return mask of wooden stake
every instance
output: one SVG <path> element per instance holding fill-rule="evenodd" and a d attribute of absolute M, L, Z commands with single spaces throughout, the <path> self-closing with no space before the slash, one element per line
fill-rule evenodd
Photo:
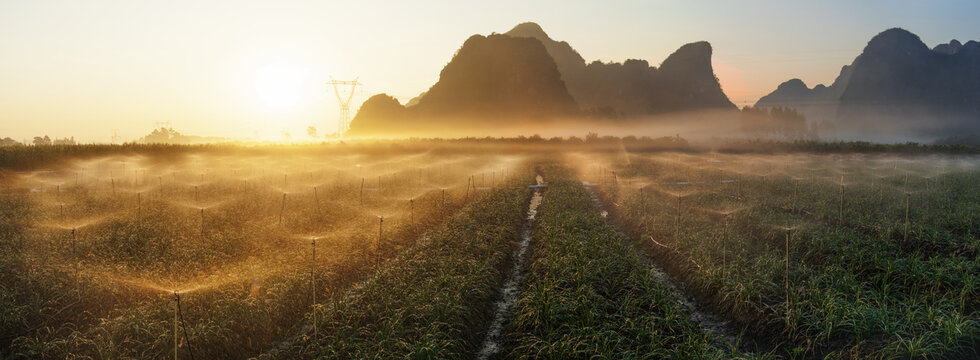
<path fill-rule="evenodd" d="M 80 300 L 79 275 L 79 261 L 78 256 L 76 250 L 76 229 L 72 227 L 71 234 L 71 241 L 72 255 L 74 262 L 74 271 L 75 289 L 76 295 Z"/>
<path fill-rule="evenodd" d="M 380 218 L 379 216 L 379 233 L 378 238 L 377 261 L 377 265 L 380 265 L 381 255 L 382 245 L 383 225 L 383 221 L 384 219 L 382 215 Z"/>
<path fill-rule="evenodd" d="M 283 214 L 286 198 L 286 193 L 283 193 L 282 201 L 281 204 L 281 208 L 279 216 L 279 224 L 281 227 L 282 223 Z"/>
<path fill-rule="evenodd" d="M 911 195 L 910 193 L 906 193 L 907 197 L 906 206 L 905 219 L 904 240 L 902 241 L 907 241 L 908 239 L 908 234 L 910 226 L 909 220 L 910 208 L 910 203 Z"/>
<path fill-rule="evenodd" d="M 174 324 L 173 328 L 174 336 L 174 359 L 178 360 L 178 343 L 179 339 L 178 334 L 178 310 L 179 294 L 174 290 L 174 320 L 173 324 Z"/>
<path fill-rule="evenodd" d="M 907 192 L 909 191 L 908 189 L 909 177 L 909 173 L 907 170 L 906 173 L 904 186 L 904 190 Z"/>
<path fill-rule="evenodd" d="M 677 198 L 677 208 L 675 220 L 675 224 L 674 241 L 676 247 L 676 245 L 678 236 L 680 228 L 681 208 L 681 198 L 679 195 Z"/>
<path fill-rule="evenodd" d="M 798 206 L 799 202 L 798 187 L 799 189 L 799 180 L 797 179 L 795 180 L 794 181 L 794 201 L 793 208 L 794 206 L 794 211 L 798 211 L 799 210 Z"/>
<path fill-rule="evenodd" d="M 313 189 L 315 204 L 315 210 L 318 216 L 322 216 L 320 212 L 319 204 L 318 199 L 317 187 L 315 186 L 314 185 Z"/>
<path fill-rule="evenodd" d="M 785 244 L 786 248 L 785 267 L 785 281 L 786 303 L 787 310 L 786 313 L 786 318 L 787 328 L 790 324 L 790 299 L 789 276 L 789 271 L 790 249 L 789 245 L 790 237 L 790 231 L 792 230 L 787 230 L 786 235 L 786 240 Z"/>
<path fill-rule="evenodd" d="M 311 243 L 312 247 L 311 268 L 311 290 L 312 302 L 311 306 L 312 310 L 311 312 L 314 331 L 314 341 L 318 338 L 317 334 L 316 311 L 316 297 L 315 274 L 316 264 L 315 260 L 316 252 L 316 238 L 314 237 Z"/>
<path fill-rule="evenodd" d="M 727 245 L 729 233 L 729 216 L 726 214 L 724 223 L 725 225 L 723 238 L 722 243 L 722 260 L 723 258 L 722 274 L 727 277 Z"/>
<path fill-rule="evenodd" d="M 844 175 L 841 176 L 840 187 L 840 192 L 839 213 L 839 224 L 843 225 L 843 221 L 844 195 Z"/>

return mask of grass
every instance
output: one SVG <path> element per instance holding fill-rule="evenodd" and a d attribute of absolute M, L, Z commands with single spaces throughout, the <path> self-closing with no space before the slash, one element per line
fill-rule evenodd
<path fill-rule="evenodd" d="M 934 357 L 975 356 L 980 334 L 976 302 L 978 274 L 977 242 L 973 228 L 977 218 L 969 211 L 976 206 L 978 193 L 970 185 L 980 179 L 972 168 L 954 171 L 944 180 L 939 177 L 912 176 L 915 182 L 932 181 L 931 190 L 914 193 L 913 225 L 909 240 L 904 242 L 905 210 L 904 171 L 878 169 L 877 188 L 871 189 L 867 161 L 832 161 L 816 157 L 778 172 L 743 163 L 738 165 L 746 174 L 704 165 L 704 158 L 670 159 L 635 157 L 620 173 L 653 180 L 644 193 L 609 182 L 603 189 L 606 202 L 615 204 L 613 214 L 638 241 L 651 238 L 670 245 L 674 252 L 650 245 L 647 251 L 732 321 L 748 326 L 757 337 L 774 343 L 787 357 L 886 358 L 897 356 Z M 678 223 L 675 217 L 676 201 L 666 194 L 674 191 L 689 192 Z M 840 189 L 838 172 L 846 173 L 844 219 L 838 221 Z M 789 293 L 783 286 L 786 277 L 785 238 L 790 227 Z M 922 163 L 912 163 L 910 170 L 931 176 L 935 170 Z M 722 185 L 718 180 L 736 178 L 740 185 Z M 947 191 L 960 194 L 955 200 L 945 196 Z M 675 185 L 681 177 L 692 185 Z M 725 215 L 732 225 L 726 230 Z M 728 243 L 721 246 L 727 230 Z"/>
<path fill-rule="evenodd" d="M 545 171 L 548 187 L 541 204 L 534 234 L 531 263 L 511 326 L 509 358 L 528 359 L 639 358 L 715 358 L 734 357 L 732 352 L 714 345 L 672 298 L 667 287 L 658 279 L 632 246 L 628 238 L 618 232 L 602 217 L 584 188 L 572 179 L 568 172 L 558 167 L 550 167 Z"/>
<path fill-rule="evenodd" d="M 55 173 L 21 174 L 2 195 L 0 210 L 6 220 L 0 225 L 2 250 L 0 301 L 5 305 L 0 320 L 0 355 L 13 358 L 126 357 L 172 357 L 173 290 L 180 291 L 188 337 L 180 336 L 180 354 L 187 357 L 191 345 L 197 358 L 233 358 L 253 356 L 295 333 L 310 311 L 310 235 L 319 235 L 315 285 L 323 300 L 367 276 L 380 259 L 389 259 L 414 246 L 421 233 L 438 225 L 466 203 L 465 179 L 475 172 L 512 167 L 514 162 L 498 162 L 490 157 L 438 155 L 434 157 L 355 155 L 316 161 L 323 168 L 311 168 L 312 161 L 301 154 L 273 160 L 243 157 L 230 160 L 220 155 L 197 155 L 178 162 L 160 164 L 136 158 L 85 160 Z M 379 173 L 383 186 L 367 192 L 362 205 L 357 191 L 361 174 Z M 378 215 L 385 216 L 384 243 L 378 245 Z M 79 292 L 75 290 L 74 264 L 76 252 L 80 261 Z M 69 236 L 71 227 L 77 227 L 78 243 L 73 253 Z M 206 208 L 206 229 L 202 237 L 200 208 Z M 318 186 L 319 212 L 312 191 L 312 185 Z M 73 169 L 79 169 L 80 181 L 75 185 Z M 290 194 L 283 208 L 282 193 Z M 284 214 L 282 225 L 277 221 L 281 210 Z M 423 173 L 422 189 L 417 178 Z M 137 196 L 142 198 L 137 212 Z"/>
<path fill-rule="evenodd" d="M 501 358 L 764 358 L 813 359 L 972 358 L 980 357 L 980 216 L 980 173 L 974 157 L 933 153 L 957 150 L 908 144 L 890 147 L 865 144 L 779 144 L 771 155 L 735 145 L 725 153 L 706 153 L 684 144 L 682 153 L 636 152 L 639 147 L 603 137 L 577 149 L 572 142 L 532 139 L 480 139 L 288 146 L 94 146 L 0 148 L 0 358 L 170 358 L 178 342 L 178 357 L 215 358 L 474 358 L 485 337 L 526 213 L 533 165 L 549 184 L 537 214 L 520 293 L 504 328 Z M 748 345 L 736 349 L 703 332 L 653 265 L 665 269 L 683 292 L 698 299 L 699 310 L 723 316 Z M 174 336 L 174 291 L 180 292 L 184 330 Z M 581 181 L 590 182 L 611 219 L 603 218 Z M 827 155 L 786 152 L 815 147 Z M 311 240 L 317 241 L 314 264 Z"/>
<path fill-rule="evenodd" d="M 525 186 L 531 178 L 521 176 L 507 187 L 483 194 L 443 224 L 426 234 L 420 243 L 387 263 L 361 286 L 346 294 L 339 294 L 317 311 L 317 326 L 321 335 L 317 339 L 307 334 L 286 350 L 269 356 L 273 358 L 348 358 L 371 359 L 396 358 L 466 358 L 475 355 L 490 317 L 490 306 L 503 279 L 502 271 L 515 245 L 529 193 Z"/>

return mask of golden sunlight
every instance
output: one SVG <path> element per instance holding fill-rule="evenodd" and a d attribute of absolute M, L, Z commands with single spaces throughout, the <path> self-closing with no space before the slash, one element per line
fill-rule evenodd
<path fill-rule="evenodd" d="M 980 360 L 980 44 L 977 22 L 980 0 L 884 1 L 646 1 L 389 1 L 4 1 L 0 2 L 0 360 L 31 358 L 265 359 L 270 360 L 415 358 L 513 360 L 540 358 L 659 359 L 935 358 Z"/>
<path fill-rule="evenodd" d="M 289 110 L 295 108 L 303 96 L 304 84 L 309 77 L 308 70 L 300 67 L 287 65 L 267 65 L 254 70 L 252 81 L 255 94 L 262 105 L 271 110 Z"/>

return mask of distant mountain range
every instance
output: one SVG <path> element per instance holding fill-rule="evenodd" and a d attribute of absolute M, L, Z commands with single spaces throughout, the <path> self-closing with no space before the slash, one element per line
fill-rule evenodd
<path fill-rule="evenodd" d="M 612 124 L 657 125 L 675 118 L 683 124 L 687 119 L 673 114 L 723 114 L 705 121 L 703 129 L 733 135 L 717 126 L 738 125 L 737 109 L 722 91 L 711 65 L 712 48 L 706 41 L 685 44 L 656 67 L 643 60 L 630 59 L 622 63 L 587 62 L 568 42 L 552 40 L 537 23 L 522 23 L 503 34 L 475 35 L 466 40 L 440 74 L 438 81 L 427 91 L 403 105 L 397 99 L 381 93 L 370 98 L 361 107 L 352 122 L 349 135 L 406 136 L 449 133 L 458 136 L 480 136 L 497 129 L 520 129 L 529 124 L 549 124 L 562 129 L 573 122 L 590 128 Z M 785 82 L 756 103 L 757 107 L 784 107 L 798 110 L 822 137 L 879 141 L 933 140 L 980 132 L 980 43 L 954 41 L 929 49 L 916 35 L 899 28 L 886 30 L 871 39 L 861 54 L 849 65 L 843 67 L 832 85 L 809 87 L 797 78 Z"/>
<path fill-rule="evenodd" d="M 829 86 L 818 85 L 811 89 L 797 78 L 783 83 L 773 92 L 763 97 L 756 103 L 756 107 L 791 107 L 803 112 L 810 121 L 834 124 L 838 137 L 885 141 L 896 141 L 912 139 L 933 139 L 980 131 L 980 43 L 972 41 L 962 44 L 956 40 L 929 49 L 917 36 L 903 29 L 895 28 L 885 31 L 872 38 L 859 56 L 848 66 L 844 66 L 836 80 Z"/>
<path fill-rule="evenodd" d="M 541 42 L 554 60 L 570 93 L 583 110 L 613 112 L 625 116 L 636 116 L 702 109 L 737 109 L 723 92 L 713 72 L 711 61 L 712 49 L 710 43 L 702 41 L 684 45 L 664 60 L 659 68 L 649 66 L 648 61 L 631 59 L 621 63 L 603 63 L 597 60 L 588 64 L 566 41 L 559 42 L 550 38 L 538 24 L 527 22 L 516 26 L 505 34 L 513 37 L 534 38 Z"/>
<path fill-rule="evenodd" d="M 567 43 L 553 40 L 535 23 L 523 23 L 504 34 L 474 35 L 467 39 L 441 73 L 438 82 L 427 91 L 403 106 L 394 97 L 379 93 L 365 101 L 351 123 L 349 135 L 413 135 L 429 133 L 436 130 L 455 130 L 456 135 L 472 129 L 472 135 L 480 135 L 481 130 L 511 126 L 519 127 L 528 122 L 572 118 L 590 118 L 597 122 L 621 118 L 632 118 L 673 112 L 709 109 L 737 110 L 722 91 L 711 67 L 711 46 L 706 41 L 686 44 L 665 60 L 658 70 L 642 60 L 628 60 L 623 64 L 594 62 L 589 64 Z"/>

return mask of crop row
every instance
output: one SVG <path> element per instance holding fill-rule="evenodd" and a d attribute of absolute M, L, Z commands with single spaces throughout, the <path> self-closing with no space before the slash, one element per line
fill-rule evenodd
<path fill-rule="evenodd" d="M 875 188 L 853 184 L 845 186 L 846 219 L 840 215 L 840 195 L 827 189 L 839 190 L 818 181 L 787 181 L 773 177 L 740 177 L 740 184 L 716 185 L 683 193 L 676 184 L 644 187 L 623 186 L 612 180 L 602 190 L 607 203 L 612 204 L 613 215 L 635 239 L 645 243 L 650 254 L 684 280 L 685 284 L 706 299 L 716 310 L 745 325 L 760 339 L 772 342 L 793 357 L 818 355 L 886 357 L 901 354 L 916 356 L 969 354 L 980 338 L 980 325 L 977 321 L 977 285 L 980 268 L 975 250 L 977 242 L 970 231 L 953 231 L 945 221 L 931 220 L 947 202 L 939 185 L 917 194 L 932 210 L 913 213 L 920 220 L 905 239 L 904 216 L 889 215 L 906 204 L 888 206 L 889 199 L 880 193 L 902 185 L 898 179 L 879 179 Z M 964 207 L 975 207 L 976 192 L 963 184 L 976 174 L 950 173 L 949 191 L 959 191 Z M 662 164 L 633 161 L 625 173 L 648 175 L 671 171 Z M 941 216 L 968 217 L 946 205 L 951 212 Z M 968 225 L 976 217 L 961 220 Z"/>
<path fill-rule="evenodd" d="M 511 325 L 508 344 L 511 358 L 547 358 L 556 359 L 579 358 L 711 358 L 734 357 L 734 353 L 715 343 L 692 322 L 688 313 L 671 297 L 670 290 L 656 273 L 636 251 L 628 238 L 619 232 L 603 218 L 585 189 L 564 169 L 553 166 L 546 169 L 548 189 L 538 210 L 539 215 L 535 227 L 531 261 Z"/>
<path fill-rule="evenodd" d="M 362 191 L 359 182 L 350 181 L 356 175 L 304 172 L 285 180 L 282 174 L 236 179 L 230 170 L 204 176 L 185 171 L 161 177 L 130 173 L 130 179 L 100 179 L 83 173 L 76 186 L 73 177 L 24 180 L 27 191 L 5 191 L 0 206 L 0 279 L 0 345 L 0 355 L 16 358 L 121 357 L 172 357 L 176 338 L 180 357 L 237 358 L 254 355 L 294 333 L 312 306 L 346 289 L 384 261 L 415 245 L 420 235 L 475 198 L 477 181 L 458 182 L 474 168 L 466 164 L 423 172 L 420 167 L 382 177 Z M 174 334 L 174 294 L 180 294 L 182 332 Z M 320 293 L 314 299 L 311 288 Z"/>
<path fill-rule="evenodd" d="M 473 356 L 481 342 L 491 315 L 491 304 L 503 279 L 503 270 L 515 245 L 528 197 L 527 177 L 518 176 L 505 187 L 481 195 L 442 225 L 425 234 L 420 243 L 387 262 L 372 276 L 350 292 L 335 296 L 316 310 L 313 315 L 316 330 L 308 332 L 293 343 L 265 356 L 272 358 L 464 358 Z"/>

